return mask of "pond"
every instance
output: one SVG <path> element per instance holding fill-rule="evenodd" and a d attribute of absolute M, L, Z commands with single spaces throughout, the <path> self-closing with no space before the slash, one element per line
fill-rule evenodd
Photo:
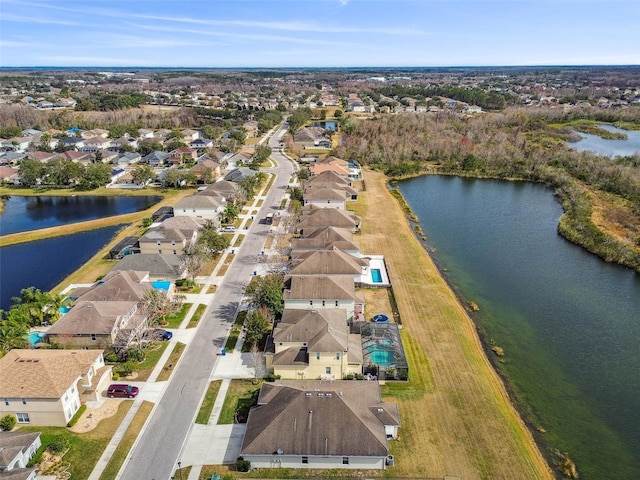
<path fill-rule="evenodd" d="M 640 131 L 624 130 L 610 125 L 602 124 L 597 126 L 611 132 L 626 134 L 628 138 L 625 140 L 618 140 L 604 139 L 596 135 L 577 132 L 582 138 L 580 141 L 566 143 L 571 148 L 580 151 L 590 151 L 599 154 L 613 157 L 620 156 L 631 156 L 640 152 Z"/>
<path fill-rule="evenodd" d="M 161 196 L 40 196 L 30 197 L 13 195 L 5 202 L 3 211 L 0 213 L 1 235 L 34 230 L 129 213 L 147 209 L 161 200 Z"/>
<path fill-rule="evenodd" d="M 0 309 L 7 310 L 11 305 L 11 298 L 19 295 L 21 289 L 33 286 L 44 291 L 49 291 L 87 261 L 102 247 L 108 243 L 122 226 L 120 225 L 49 239 L 8 246 L 0 248 L 0 259 L 2 267 L 0 271 Z"/>
<path fill-rule="evenodd" d="M 546 430 L 544 434 L 533 431 L 540 441 L 569 455 L 576 462 L 582 480 L 613 478 L 633 480 L 640 478 L 640 306 L 640 276 L 631 270 L 606 263 L 557 235 L 557 222 L 563 211 L 548 188 L 536 184 L 435 176 L 427 176 L 400 182 L 398 187 L 416 215 L 428 239 L 425 245 L 449 282 L 464 302 L 473 300 L 481 310 L 472 314 L 485 338 L 504 349 L 505 355 L 495 366 L 508 380 L 532 426 Z"/>

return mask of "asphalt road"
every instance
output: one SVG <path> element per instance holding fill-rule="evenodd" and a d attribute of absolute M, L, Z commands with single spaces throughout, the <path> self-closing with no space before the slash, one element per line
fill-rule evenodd
<path fill-rule="evenodd" d="M 218 358 L 217 354 L 225 342 L 232 325 L 243 295 L 243 290 L 253 273 L 270 227 L 254 220 L 236 254 L 235 258 L 218 288 L 198 327 L 196 335 L 185 351 L 170 380 L 146 427 L 141 433 L 128 458 L 119 478 L 125 480 L 163 480 L 170 479 L 180 460 L 187 436 L 193 424 L 201 401 Z M 272 157 L 279 165 L 270 172 L 276 174 L 276 178 L 256 219 L 261 219 L 268 213 L 277 211 L 294 168 L 289 160 L 276 151 L 279 141 L 279 132 L 275 133 L 269 143 L 273 148 Z"/>

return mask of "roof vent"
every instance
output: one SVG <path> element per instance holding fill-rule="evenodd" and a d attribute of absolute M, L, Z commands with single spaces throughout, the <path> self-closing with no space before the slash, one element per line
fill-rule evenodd
<path fill-rule="evenodd" d="M 304 396 L 308 397 L 312 397 L 312 393 L 310 392 L 308 392 L 304 394 L 306 395 Z"/>
<path fill-rule="evenodd" d="M 318 395 L 318 397 L 324 397 L 325 395 L 323 392 L 319 392 Z"/>
<path fill-rule="evenodd" d="M 339 391 L 339 396 L 343 396 L 343 391 Z"/>
<path fill-rule="evenodd" d="M 327 398 L 328 397 L 332 397 L 332 393 L 326 393 Z"/>
<path fill-rule="evenodd" d="M 378 413 L 382 413 L 384 412 L 383 408 L 379 408 L 377 409 Z"/>

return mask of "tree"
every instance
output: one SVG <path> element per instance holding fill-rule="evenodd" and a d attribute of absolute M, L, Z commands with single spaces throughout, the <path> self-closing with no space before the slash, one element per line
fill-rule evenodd
<path fill-rule="evenodd" d="M 29 344 L 27 335 L 29 331 L 28 316 L 24 310 L 6 312 L 0 311 L 0 357 L 4 356 L 6 353 L 15 348 L 26 348 Z"/>
<path fill-rule="evenodd" d="M 138 147 L 137 152 L 143 157 L 155 151 L 162 151 L 163 147 L 161 143 L 157 142 L 144 142 Z"/>
<path fill-rule="evenodd" d="M 179 188 L 183 181 L 183 177 L 181 172 L 177 167 L 173 167 L 164 171 L 162 176 L 162 180 L 165 185 L 171 186 L 175 188 Z"/>
<path fill-rule="evenodd" d="M 254 373 L 254 379 L 253 384 L 257 383 L 257 379 L 263 376 L 262 372 L 263 370 L 264 358 L 264 354 L 260 350 L 257 342 L 252 342 L 249 352 L 250 354 L 250 364 L 253 369 Z"/>
<path fill-rule="evenodd" d="M 17 418 L 13 415 L 9 414 L 1 418 L 0 421 L 0 431 L 12 431 L 15 426 L 17 422 Z"/>
<path fill-rule="evenodd" d="M 181 295 L 173 295 L 172 297 L 162 290 L 150 288 L 144 291 L 142 302 L 144 310 L 147 315 L 149 325 L 154 326 L 165 323 L 166 316 L 177 311 L 185 297 Z"/>
<path fill-rule="evenodd" d="M 230 223 L 234 221 L 238 216 L 238 207 L 232 202 L 227 202 L 225 206 L 225 211 L 224 211 L 222 219 L 224 223 Z"/>
<path fill-rule="evenodd" d="M 197 245 L 191 245 L 182 257 L 182 263 L 184 266 L 187 274 L 194 283 L 197 276 L 202 273 L 205 264 L 207 260 L 207 254 Z"/>
<path fill-rule="evenodd" d="M 15 313 L 23 318 L 28 317 L 28 326 L 40 326 L 47 322 L 51 322 L 57 320 L 59 314 L 57 310 L 61 303 L 61 296 L 53 296 L 47 292 L 43 292 L 35 287 L 31 286 L 20 291 L 20 296 L 11 298 L 13 303 L 10 313 L 14 310 L 18 310 L 22 313 Z"/>
<path fill-rule="evenodd" d="M 86 165 L 84 174 L 78 184 L 77 188 L 81 190 L 91 190 L 105 185 L 109 183 L 111 179 L 111 169 L 108 164 L 98 163 Z"/>
<path fill-rule="evenodd" d="M 247 315 L 244 322 L 245 332 L 245 342 L 253 346 L 260 342 L 264 336 L 266 334 L 271 330 L 271 325 L 264 309 L 253 309 Z"/>
<path fill-rule="evenodd" d="M 25 158 L 20 163 L 19 177 L 22 184 L 26 186 L 33 186 L 39 183 L 44 176 L 46 171 L 45 166 L 42 162 Z"/>
<path fill-rule="evenodd" d="M 146 185 L 149 181 L 153 181 L 156 177 L 154 169 L 148 165 L 138 164 L 133 169 L 131 172 L 132 177 L 135 183 L 141 185 Z"/>
<path fill-rule="evenodd" d="M 230 243 L 229 239 L 223 235 L 219 234 L 216 228 L 211 224 L 207 224 L 197 240 L 197 246 L 207 258 L 214 258 L 215 256 L 229 247 Z"/>
<path fill-rule="evenodd" d="M 278 274 L 271 274 L 264 276 L 254 276 L 245 289 L 245 294 L 249 299 L 249 303 L 256 308 L 261 307 L 266 308 L 274 317 L 279 318 L 284 308 L 283 298 L 284 280 L 282 276 Z"/>

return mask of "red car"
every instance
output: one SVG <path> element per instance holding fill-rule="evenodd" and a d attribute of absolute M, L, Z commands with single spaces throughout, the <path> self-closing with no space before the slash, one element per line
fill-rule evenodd
<path fill-rule="evenodd" d="M 139 388 L 138 387 L 126 384 L 113 384 L 108 387 L 107 396 L 110 398 L 120 397 L 121 398 L 133 398 L 137 396 L 139 392 Z"/>

